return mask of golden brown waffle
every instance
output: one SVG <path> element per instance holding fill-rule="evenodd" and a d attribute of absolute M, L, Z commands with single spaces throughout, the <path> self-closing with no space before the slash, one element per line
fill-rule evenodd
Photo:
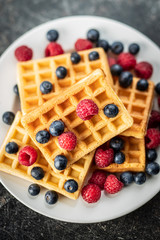
<path fill-rule="evenodd" d="M 53 169 L 57 171 L 54 167 L 54 158 L 60 154 L 64 154 L 68 160 L 67 168 L 82 157 L 113 137 L 130 127 L 134 123 L 124 106 L 111 87 L 107 84 L 105 76 L 102 70 L 97 69 L 81 81 L 65 91 L 62 96 L 51 99 L 33 111 L 23 116 L 22 123 L 30 136 L 34 142 L 43 154 Z M 72 151 L 66 151 L 60 148 L 58 142 L 58 138 L 51 136 L 49 142 L 45 144 L 38 143 L 35 138 L 37 133 L 41 130 L 49 130 L 49 127 L 52 122 L 61 119 L 66 126 L 65 131 L 71 131 L 77 136 L 77 143 L 76 148 Z M 76 113 L 77 104 L 83 99 L 92 99 L 97 105 L 99 109 L 99 113 L 91 118 L 90 120 L 84 121 L 79 118 Z M 106 105 L 113 103 L 119 107 L 119 114 L 114 118 L 109 118 L 104 115 L 103 109 Z"/>
<path fill-rule="evenodd" d="M 60 173 L 55 173 L 51 168 L 48 163 L 40 152 L 35 145 L 23 127 L 21 123 L 21 116 L 22 116 L 20 112 L 18 112 L 12 125 L 8 133 L 0 150 L 0 170 L 10 174 L 32 182 L 34 182 L 48 189 L 50 189 L 62 194 L 67 197 L 73 199 L 77 199 L 79 195 L 85 178 L 87 174 L 91 164 L 94 153 L 94 151 L 82 158 L 74 164 L 69 168 L 65 170 Z M 13 141 L 17 143 L 20 151 L 24 146 L 28 145 L 32 146 L 36 149 L 38 153 L 38 157 L 36 163 L 29 167 L 24 166 L 18 163 L 18 154 L 10 154 L 6 153 L 5 149 L 6 143 Z M 31 169 L 36 166 L 40 166 L 45 172 L 45 177 L 41 180 L 36 180 L 30 175 Z M 74 193 L 68 193 L 64 188 L 64 183 L 70 179 L 74 179 L 78 184 L 78 190 Z"/>
<path fill-rule="evenodd" d="M 43 59 L 24 62 L 18 63 L 18 81 L 20 96 L 21 103 L 21 107 L 23 114 L 28 113 L 48 100 L 52 98 L 61 92 L 68 87 L 69 87 L 76 83 L 87 75 L 94 70 L 98 68 L 102 68 L 106 75 L 108 83 L 113 84 L 113 82 L 108 63 L 106 56 L 106 54 L 102 48 L 97 48 L 78 52 L 80 53 L 81 59 L 80 63 L 76 64 L 73 64 L 70 59 L 71 53 L 67 53 L 59 56 L 45 58 Z M 42 94 L 40 90 L 40 84 L 47 80 L 53 84 L 53 89 L 51 93 L 47 94 Z M 68 72 L 67 76 L 63 79 L 57 79 L 55 72 L 58 66 L 63 66 L 67 68 L 67 72 Z M 88 54 L 93 51 L 97 51 L 99 54 L 99 59 L 94 61 L 89 61 Z"/>
<path fill-rule="evenodd" d="M 152 103 L 154 95 L 154 84 L 152 81 L 148 81 L 149 85 L 149 86 L 147 91 L 140 91 L 136 89 L 136 86 L 139 79 L 134 77 L 133 82 L 131 86 L 127 88 L 124 88 L 120 87 L 119 83 L 118 78 L 114 78 L 114 89 L 115 91 L 122 101 L 124 105 L 133 119 L 133 125 L 128 129 L 124 132 L 123 131 L 122 135 L 127 136 L 132 136 L 136 138 L 143 138 L 145 135 L 150 113 L 152 107 Z"/>

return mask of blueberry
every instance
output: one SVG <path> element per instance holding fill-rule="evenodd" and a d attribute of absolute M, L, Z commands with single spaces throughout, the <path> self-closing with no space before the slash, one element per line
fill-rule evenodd
<path fill-rule="evenodd" d="M 70 56 L 71 61 L 73 64 L 77 64 L 81 61 L 81 57 L 77 52 L 73 52 L 72 54 L 71 52 L 71 58 Z"/>
<path fill-rule="evenodd" d="M 108 41 L 104 40 L 98 40 L 98 43 L 97 41 L 96 47 L 102 47 L 106 53 L 109 49 L 109 45 Z"/>
<path fill-rule="evenodd" d="M 159 173 L 160 169 L 160 167 L 158 163 L 154 162 L 151 162 L 146 165 L 146 170 L 147 174 L 151 175 L 155 175 Z"/>
<path fill-rule="evenodd" d="M 99 59 L 99 53 L 97 51 L 93 51 L 89 53 L 89 60 L 92 61 Z"/>
<path fill-rule="evenodd" d="M 114 42 L 111 46 L 111 51 L 115 54 L 121 54 L 119 53 L 123 52 L 124 47 L 122 43 L 120 42 Z"/>
<path fill-rule="evenodd" d="M 52 190 L 48 191 L 47 191 L 45 195 L 45 199 L 47 203 L 51 205 L 56 203 L 58 200 L 58 196 L 57 192 L 56 192 Z"/>
<path fill-rule="evenodd" d="M 146 160 L 150 161 L 151 162 L 155 161 L 157 157 L 157 153 L 155 149 L 148 149 L 146 152 Z"/>
<path fill-rule="evenodd" d="M 53 87 L 51 83 L 49 81 L 45 81 L 41 83 L 40 86 L 40 90 L 42 93 L 43 94 L 47 94 L 51 92 L 52 91 L 52 87 Z"/>
<path fill-rule="evenodd" d="M 63 66 L 59 66 L 56 70 L 56 76 L 60 79 L 64 79 L 66 77 L 67 73 L 67 69 L 64 67 Z"/>
<path fill-rule="evenodd" d="M 155 89 L 155 90 L 158 95 L 160 95 L 160 82 L 156 84 Z"/>
<path fill-rule="evenodd" d="M 55 168 L 58 170 L 64 170 L 65 169 L 67 165 L 67 161 L 68 161 L 66 157 L 63 155 L 58 155 L 55 157 L 54 164 Z"/>
<path fill-rule="evenodd" d="M 118 107 L 114 104 L 109 104 L 105 106 L 103 110 L 105 115 L 109 118 L 113 118 L 116 117 L 119 112 L 119 111 Z"/>
<path fill-rule="evenodd" d="M 120 75 L 119 79 L 119 83 L 121 87 L 125 88 L 129 87 L 132 83 L 133 79 L 133 75 L 129 72 L 125 71 L 127 72 L 122 72 Z"/>
<path fill-rule="evenodd" d="M 112 150 L 118 151 L 122 150 L 124 146 L 124 140 L 122 138 L 118 137 L 114 137 L 114 138 L 110 140 L 110 147 L 114 149 Z"/>
<path fill-rule="evenodd" d="M 8 125 L 11 125 L 13 123 L 15 116 L 16 115 L 12 112 L 8 112 L 10 111 L 6 112 L 5 112 L 2 117 L 3 122 Z"/>
<path fill-rule="evenodd" d="M 129 52 L 134 55 L 138 53 L 140 49 L 139 45 L 135 43 L 133 43 L 129 45 Z"/>
<path fill-rule="evenodd" d="M 146 180 L 146 176 L 144 172 L 139 172 L 135 174 L 134 174 L 133 178 L 134 176 L 134 182 L 139 185 L 143 184 L 143 182 L 144 184 Z"/>
<path fill-rule="evenodd" d="M 28 189 L 28 193 L 32 196 L 35 196 L 39 194 L 40 192 L 40 186 L 37 184 L 31 184 Z"/>
<path fill-rule="evenodd" d="M 112 65 L 110 69 L 113 76 L 118 76 L 122 73 L 123 69 L 119 64 L 116 64 Z"/>
<path fill-rule="evenodd" d="M 49 131 L 52 136 L 57 136 L 61 135 L 64 131 L 64 127 L 65 127 L 63 122 L 61 120 L 57 120 L 53 122 L 52 122 L 49 128 Z"/>
<path fill-rule="evenodd" d="M 147 80 L 145 79 L 140 79 L 137 83 L 137 84 L 136 88 L 141 91 L 144 91 L 148 89 L 148 85 L 149 85 Z"/>
<path fill-rule="evenodd" d="M 114 156 L 114 161 L 115 163 L 120 164 L 124 163 L 125 159 L 125 156 L 123 152 L 116 152 Z"/>
<path fill-rule="evenodd" d="M 92 42 L 97 42 L 99 38 L 99 31 L 95 29 L 90 29 L 87 33 L 87 39 L 91 41 Z"/>
<path fill-rule="evenodd" d="M 76 192 L 78 189 L 78 185 L 76 181 L 72 179 L 70 179 L 66 181 L 64 185 L 64 188 L 67 192 L 72 193 Z"/>
<path fill-rule="evenodd" d="M 39 131 L 36 135 L 36 141 L 39 143 L 44 144 L 48 142 L 50 138 L 50 136 L 49 132 L 45 130 L 43 130 Z"/>
<path fill-rule="evenodd" d="M 14 84 L 13 90 L 16 95 L 19 96 L 19 91 L 17 83 L 15 86 Z"/>
<path fill-rule="evenodd" d="M 125 184 L 123 185 L 128 185 L 132 183 L 134 179 L 133 176 L 134 175 L 130 172 L 123 172 L 120 176 L 120 180 Z"/>
<path fill-rule="evenodd" d="M 44 174 L 44 170 L 40 167 L 33 167 L 31 171 L 31 176 L 37 180 L 41 180 L 44 176 L 45 172 Z"/>
<path fill-rule="evenodd" d="M 13 142 L 9 142 L 5 147 L 5 151 L 10 154 L 12 154 L 17 153 L 19 148 L 17 143 Z"/>
<path fill-rule="evenodd" d="M 56 30 L 49 30 L 47 33 L 47 37 L 48 41 L 53 42 L 54 42 L 58 39 L 59 35 L 58 31 Z"/>

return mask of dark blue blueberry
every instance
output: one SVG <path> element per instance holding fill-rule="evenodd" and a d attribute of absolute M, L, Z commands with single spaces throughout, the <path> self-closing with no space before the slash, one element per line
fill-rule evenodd
<path fill-rule="evenodd" d="M 62 79 L 64 79 L 66 77 L 67 73 L 67 69 L 65 67 L 61 66 L 59 66 L 56 70 L 56 74 L 57 78 Z"/>
<path fill-rule="evenodd" d="M 134 43 L 133 43 L 129 45 L 129 52 L 134 55 L 135 55 L 139 52 L 140 48 L 138 44 Z"/>
<path fill-rule="evenodd" d="M 50 136 L 49 132 L 45 130 L 43 130 L 39 131 L 36 135 L 36 141 L 39 143 L 44 144 L 48 142 L 50 138 Z"/>
<path fill-rule="evenodd" d="M 16 85 L 18 84 L 14 85 L 13 90 L 16 95 L 19 96 L 19 94 L 18 85 Z"/>
<path fill-rule="evenodd" d="M 118 137 L 114 137 L 114 138 L 110 140 L 110 147 L 114 149 L 112 150 L 118 151 L 122 150 L 124 146 L 124 140 L 122 138 Z"/>
<path fill-rule="evenodd" d="M 134 179 L 133 176 L 134 175 L 130 172 L 123 172 L 120 176 L 120 180 L 122 181 L 124 185 L 128 185 L 132 183 Z"/>
<path fill-rule="evenodd" d="M 66 157 L 63 155 L 57 155 L 54 161 L 54 165 L 57 170 L 64 170 L 65 169 L 67 165 L 67 161 L 68 161 Z"/>
<path fill-rule="evenodd" d="M 56 30 L 49 30 L 47 33 L 47 37 L 48 41 L 53 42 L 54 42 L 58 39 L 59 35 L 58 31 Z"/>
<path fill-rule="evenodd" d="M 156 84 L 155 89 L 155 90 L 158 95 L 160 95 L 160 82 Z"/>
<path fill-rule="evenodd" d="M 125 88 L 129 87 L 132 83 L 133 79 L 133 75 L 129 72 L 125 71 L 127 72 L 122 72 L 120 75 L 119 79 L 119 83 L 121 87 Z"/>
<path fill-rule="evenodd" d="M 87 39 L 91 41 L 92 42 L 97 42 L 99 38 L 99 31 L 95 29 L 90 29 L 87 33 Z"/>
<path fill-rule="evenodd" d="M 39 194 L 40 192 L 40 186 L 37 184 L 31 184 L 28 189 L 28 193 L 32 196 L 35 196 Z"/>
<path fill-rule="evenodd" d="M 5 147 L 5 151 L 10 154 L 12 154 L 17 153 L 19 148 L 17 143 L 13 142 L 9 142 Z"/>
<path fill-rule="evenodd" d="M 120 164 L 124 163 L 125 159 L 125 156 L 123 152 L 116 152 L 114 156 L 114 161 L 115 163 Z"/>
<path fill-rule="evenodd" d="M 99 53 L 97 51 L 93 51 L 89 53 L 89 60 L 92 61 L 99 59 Z"/>
<path fill-rule="evenodd" d="M 116 64 L 112 65 L 110 69 L 113 76 L 118 76 L 122 73 L 123 69 L 119 64 Z"/>
<path fill-rule="evenodd" d="M 147 163 L 146 168 L 146 170 L 147 174 L 151 175 L 155 175 L 159 173 L 160 169 L 160 167 L 158 163 L 154 162 L 149 162 L 151 163 Z"/>
<path fill-rule="evenodd" d="M 61 120 L 57 120 L 53 122 L 52 122 L 49 128 L 49 131 L 52 136 L 57 136 L 61 135 L 64 131 L 64 127 L 65 127 L 63 122 Z"/>
<path fill-rule="evenodd" d="M 108 51 L 110 46 L 109 45 L 108 41 L 104 40 L 98 40 L 98 43 L 97 41 L 96 47 L 100 47 L 104 49 L 105 53 L 106 52 Z"/>
<path fill-rule="evenodd" d="M 56 203 L 58 200 L 58 196 L 57 192 L 56 192 L 52 190 L 48 191 L 47 191 L 45 195 L 45 199 L 47 203 L 51 205 Z"/>
<path fill-rule="evenodd" d="M 146 176 L 144 172 L 139 172 L 135 174 L 134 175 L 134 182 L 139 185 L 143 184 L 143 182 L 144 184 L 146 180 Z"/>
<path fill-rule="evenodd" d="M 52 87 L 53 87 L 51 82 L 47 81 L 43 81 L 45 82 L 42 82 L 40 86 L 40 90 L 43 94 L 47 94 L 51 92 L 52 91 Z"/>
<path fill-rule="evenodd" d="M 118 107 L 114 104 L 109 104 L 105 106 L 103 112 L 104 110 L 104 114 L 109 118 L 113 118 L 116 117 L 119 112 L 119 111 Z"/>
<path fill-rule="evenodd" d="M 119 53 L 123 52 L 124 47 L 122 43 L 120 42 L 114 42 L 111 46 L 111 51 L 115 54 L 121 54 Z"/>
<path fill-rule="evenodd" d="M 157 153 L 155 149 L 148 149 L 146 152 L 146 160 L 151 162 L 155 161 L 157 157 Z"/>
<path fill-rule="evenodd" d="M 44 176 L 45 172 L 44 174 L 44 170 L 40 167 L 33 167 L 31 171 L 31 176 L 37 180 L 41 180 Z"/>
<path fill-rule="evenodd" d="M 141 91 L 146 91 L 148 89 L 148 85 L 149 85 L 147 80 L 145 79 L 140 79 L 137 83 L 137 84 L 136 88 Z"/>
<path fill-rule="evenodd" d="M 70 56 L 71 61 L 73 64 L 77 64 L 81 61 L 81 57 L 77 52 L 73 52 L 72 54 L 71 52 L 71 58 Z"/>
<path fill-rule="evenodd" d="M 70 179 L 66 181 L 64 185 L 64 188 L 67 192 L 72 193 L 76 192 L 78 189 L 78 185 L 76 181 L 72 179 Z"/>
<path fill-rule="evenodd" d="M 8 125 L 11 125 L 13 123 L 15 116 L 16 115 L 12 112 L 8 112 L 10 111 L 6 112 L 5 112 L 2 117 L 3 122 Z"/>

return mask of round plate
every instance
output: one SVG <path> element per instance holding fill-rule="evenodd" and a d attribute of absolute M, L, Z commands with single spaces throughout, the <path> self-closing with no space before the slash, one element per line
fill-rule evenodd
<path fill-rule="evenodd" d="M 99 30 L 101 35 L 101 38 L 106 39 L 111 43 L 114 41 L 119 40 L 125 44 L 125 49 L 127 52 L 127 48 L 130 43 L 135 42 L 139 43 L 141 47 L 140 53 L 138 54 L 137 59 L 139 61 L 145 60 L 150 62 L 154 67 L 154 73 L 152 78 L 155 82 L 159 80 L 159 68 L 160 50 L 152 41 L 139 32 L 128 26 L 113 20 L 99 17 L 85 16 L 79 16 L 75 17 L 70 17 L 54 20 L 41 25 L 26 33 L 11 45 L 2 56 L 0 62 L 0 104 L 1 114 L 6 111 L 9 110 L 16 112 L 19 107 L 12 89 L 13 86 L 16 82 L 16 64 L 17 62 L 14 56 L 14 50 L 20 45 L 28 45 L 34 50 L 34 59 L 44 57 L 44 50 L 47 44 L 46 33 L 49 29 L 55 28 L 59 31 L 60 37 L 58 41 L 66 51 L 73 48 L 75 41 L 79 38 L 85 38 L 87 30 L 91 28 L 95 28 Z M 88 205 L 83 201 L 81 195 L 78 200 L 74 201 L 61 196 L 57 204 L 51 207 L 45 204 L 44 197 L 45 189 L 42 190 L 40 194 L 35 199 L 28 196 L 27 190 L 30 183 L 18 178 L 1 172 L 0 175 L 0 179 L 2 183 L 8 190 L 8 191 L 24 204 L 30 208 L 46 216 L 57 219 L 69 222 L 86 223 L 90 223 L 110 220 L 126 214 L 136 209 L 144 204 L 154 196 L 160 189 L 160 174 L 151 178 L 142 186 L 138 186 L 135 184 L 125 188 L 119 193 L 112 196 L 108 196 L 103 193 L 99 203 Z M 6 125 L 0 121 L 1 138 L 0 141 L 2 143 L 8 129 Z"/>

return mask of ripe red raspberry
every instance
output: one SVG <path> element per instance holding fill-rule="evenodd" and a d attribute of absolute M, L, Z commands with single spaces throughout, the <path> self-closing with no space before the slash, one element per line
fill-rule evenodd
<path fill-rule="evenodd" d="M 30 146 L 26 146 L 22 148 L 19 153 L 18 158 L 19 163 L 25 166 L 30 166 L 36 162 L 37 158 L 38 155 L 36 150 L 32 147 Z"/>
<path fill-rule="evenodd" d="M 100 188 L 101 189 L 103 190 L 104 189 L 104 185 L 106 178 L 106 172 L 99 170 L 95 170 L 97 171 L 94 171 L 91 177 L 88 182 L 91 183 L 98 185 Z"/>
<path fill-rule="evenodd" d="M 23 45 L 19 47 L 15 50 L 15 56 L 18 61 L 27 61 L 32 59 L 33 53 L 32 49 L 24 45 Z"/>
<path fill-rule="evenodd" d="M 94 203 L 98 201 L 100 199 L 101 195 L 101 189 L 95 184 L 89 184 L 85 186 L 84 186 L 81 193 L 82 194 L 82 198 L 87 202 L 90 203 Z"/>
<path fill-rule="evenodd" d="M 96 150 L 95 157 L 95 162 L 97 166 L 103 168 L 108 166 L 113 162 L 114 158 L 114 150 L 111 148 L 107 150 L 104 150 L 100 148 Z"/>
<path fill-rule="evenodd" d="M 148 125 L 148 128 L 156 128 L 160 123 L 160 112 L 153 110 L 152 110 Z"/>
<path fill-rule="evenodd" d="M 146 139 L 146 146 L 148 149 L 152 149 L 158 147 L 160 143 L 160 132 L 159 130 L 154 128 L 151 128 L 147 130 Z"/>
<path fill-rule="evenodd" d="M 123 69 L 124 70 L 130 70 L 134 68 L 136 64 L 136 60 L 134 56 L 132 54 L 128 53 L 121 53 L 118 57 L 117 62 Z"/>
<path fill-rule="evenodd" d="M 117 61 L 115 58 L 109 57 L 108 58 L 108 62 L 110 67 L 118 62 Z"/>
<path fill-rule="evenodd" d="M 76 111 L 77 114 L 79 118 L 80 118 L 85 121 L 91 119 L 94 115 L 98 114 L 98 110 L 99 111 L 98 107 L 94 101 L 90 99 L 85 99 L 81 101 L 80 101 L 77 106 Z"/>
<path fill-rule="evenodd" d="M 45 57 L 56 56 L 56 55 L 60 55 L 64 53 L 64 51 L 60 44 L 59 44 L 55 42 L 50 42 L 47 46 L 45 50 Z"/>
<path fill-rule="evenodd" d="M 93 46 L 92 42 L 88 41 L 90 40 L 84 39 L 78 39 L 75 44 L 75 49 L 78 51 L 84 50 L 91 49 Z"/>
<path fill-rule="evenodd" d="M 77 142 L 77 138 L 73 132 L 66 132 L 62 134 L 58 137 L 58 142 L 61 148 L 66 149 L 64 150 L 72 151 L 76 146 Z"/>
<path fill-rule="evenodd" d="M 160 108 L 160 97 L 158 97 L 158 105 Z"/>
<path fill-rule="evenodd" d="M 120 191 L 124 185 L 121 181 L 119 181 L 115 175 L 111 174 L 106 178 L 106 180 L 104 186 L 105 191 L 110 194 L 114 194 Z"/>
<path fill-rule="evenodd" d="M 135 67 L 135 72 L 137 77 L 148 79 L 150 78 L 153 72 L 153 68 L 151 64 L 147 62 L 142 62 L 138 63 Z"/>

